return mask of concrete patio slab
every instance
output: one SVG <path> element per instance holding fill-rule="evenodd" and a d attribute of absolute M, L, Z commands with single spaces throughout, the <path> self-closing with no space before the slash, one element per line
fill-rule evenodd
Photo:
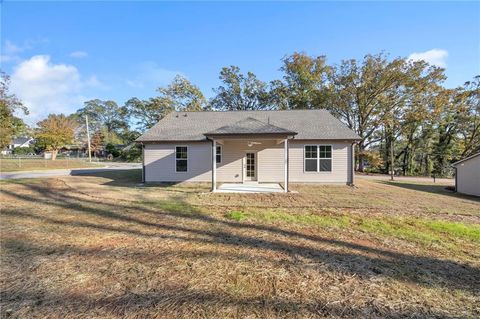
<path fill-rule="evenodd" d="M 222 183 L 215 192 L 220 193 L 283 193 L 284 189 L 277 183 L 261 183 L 263 184 L 255 183 L 246 183 L 242 184 L 238 183 Z"/>

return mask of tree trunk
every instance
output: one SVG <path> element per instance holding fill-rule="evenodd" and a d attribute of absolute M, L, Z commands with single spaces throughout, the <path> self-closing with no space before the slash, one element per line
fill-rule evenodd
<path fill-rule="evenodd" d="M 358 151 L 356 152 L 356 156 L 357 160 L 358 170 L 359 172 L 363 172 L 364 170 L 364 164 L 362 158 L 363 151 L 365 150 L 365 145 L 364 147 L 363 142 L 360 142 L 358 145 Z"/>
<path fill-rule="evenodd" d="M 390 151 L 390 155 L 391 177 L 392 182 L 394 179 L 394 153 L 393 142 L 393 138 L 391 138 Z"/>
<path fill-rule="evenodd" d="M 52 151 L 52 155 L 51 160 L 56 160 L 57 154 L 58 154 L 58 150 L 52 150 L 51 153 Z"/>
<path fill-rule="evenodd" d="M 407 175 L 408 167 L 408 159 L 409 153 L 408 147 L 407 147 L 404 152 L 402 168 L 403 174 L 403 176 L 405 176 Z"/>

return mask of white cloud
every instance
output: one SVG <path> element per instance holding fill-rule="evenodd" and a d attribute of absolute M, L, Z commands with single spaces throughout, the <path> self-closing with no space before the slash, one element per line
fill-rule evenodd
<path fill-rule="evenodd" d="M 69 54 L 70 57 L 77 58 L 84 58 L 88 56 L 88 53 L 84 51 L 74 51 Z"/>
<path fill-rule="evenodd" d="M 448 56 L 448 51 L 441 49 L 433 49 L 423 52 L 415 52 L 409 55 L 408 59 L 415 61 L 423 60 L 429 63 L 429 64 L 444 68 L 446 67 L 446 60 Z"/>
<path fill-rule="evenodd" d="M 2 47 L 2 53 L 0 56 L 0 62 L 4 63 L 9 62 L 15 62 L 20 60 L 20 58 L 18 55 L 30 47 L 25 44 L 23 46 L 17 45 L 12 42 L 8 40 L 7 39 Z"/>
<path fill-rule="evenodd" d="M 26 43 L 22 46 L 17 45 L 12 42 L 6 39 L 4 49 L 4 53 L 7 55 L 14 55 L 22 52 L 31 47 Z"/>
<path fill-rule="evenodd" d="M 18 44 L 14 43 L 7 39 L 2 46 L 1 44 L 1 49 L 0 62 L 4 63 L 11 62 L 17 62 L 21 61 L 20 55 L 26 51 L 31 49 L 35 46 L 44 44 L 50 41 L 46 38 L 39 38 L 35 39 L 29 39 L 25 40 L 22 44 Z"/>
<path fill-rule="evenodd" d="M 132 78 L 125 81 L 128 86 L 136 88 L 142 88 L 149 87 L 156 88 L 170 83 L 177 74 L 183 75 L 178 71 L 174 71 L 162 68 L 158 64 L 154 62 L 149 61 L 143 63 L 137 67 L 135 73 L 136 75 Z"/>
<path fill-rule="evenodd" d="M 50 113 L 62 113 L 69 114 L 82 106 L 87 97 L 83 94 L 83 89 L 90 87 L 99 86 L 102 84 L 93 76 L 85 80 L 81 76 L 79 71 L 74 65 L 60 64 L 55 64 L 50 62 L 50 57 L 46 55 L 38 55 L 22 62 L 15 67 L 11 79 L 11 86 L 12 92 L 18 96 L 29 109 L 30 113 L 26 121 L 32 124 L 45 117 Z"/>
<path fill-rule="evenodd" d="M 4 63 L 9 62 L 13 62 L 18 61 L 21 59 L 17 56 L 9 55 L 0 55 L 0 62 Z"/>

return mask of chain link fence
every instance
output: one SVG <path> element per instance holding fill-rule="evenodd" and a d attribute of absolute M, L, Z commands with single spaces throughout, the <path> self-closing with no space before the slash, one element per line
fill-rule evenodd
<path fill-rule="evenodd" d="M 90 163 L 87 157 L 72 157 L 59 154 L 55 160 L 52 160 L 43 156 L 35 155 L 4 155 L 0 156 L 0 169 L 2 172 L 22 170 L 51 169 L 65 169 L 87 167 L 91 167 L 95 166 L 100 162 L 107 161 L 104 159 L 92 158 L 92 162 Z"/>

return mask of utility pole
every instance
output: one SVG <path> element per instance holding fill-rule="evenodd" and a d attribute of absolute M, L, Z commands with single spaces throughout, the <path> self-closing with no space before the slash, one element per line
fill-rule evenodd
<path fill-rule="evenodd" d="M 393 141 L 393 137 L 391 138 L 390 149 L 390 157 L 391 175 L 391 181 L 395 180 L 394 179 L 394 156 Z"/>
<path fill-rule="evenodd" d="M 91 146 L 90 141 L 89 128 L 88 119 L 88 115 L 86 115 L 86 122 L 87 136 L 88 150 L 89 162 L 91 162 Z"/>

